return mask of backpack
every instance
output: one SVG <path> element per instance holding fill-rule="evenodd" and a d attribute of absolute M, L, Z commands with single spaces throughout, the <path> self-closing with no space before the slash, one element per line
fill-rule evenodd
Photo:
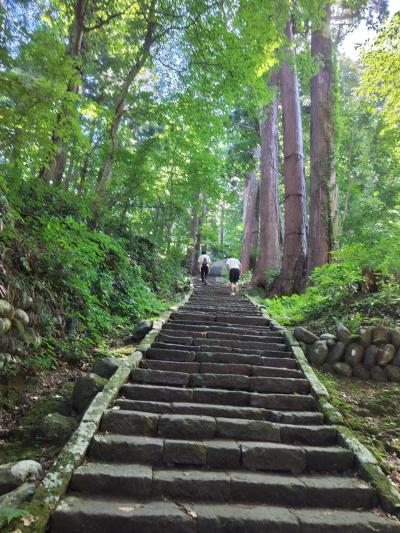
<path fill-rule="evenodd" d="M 207 266 L 208 264 L 207 258 L 203 258 L 202 262 L 202 266 Z"/>

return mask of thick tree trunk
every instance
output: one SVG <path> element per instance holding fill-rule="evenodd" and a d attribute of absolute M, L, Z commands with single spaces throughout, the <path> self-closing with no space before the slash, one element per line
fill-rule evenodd
<path fill-rule="evenodd" d="M 241 256 L 241 261 L 243 272 L 246 272 L 254 266 L 257 250 L 259 227 L 258 207 L 259 183 L 257 177 L 257 172 L 255 168 L 246 176 L 245 181 L 243 211 L 243 236 Z"/>
<path fill-rule="evenodd" d="M 63 122 L 65 122 L 69 114 L 68 110 L 64 105 L 57 117 L 57 125 L 52 135 L 52 142 L 55 148 L 48 158 L 40 172 L 40 177 L 48 183 L 53 180 L 57 183 L 61 183 L 66 163 L 66 147 L 64 138 L 59 130 L 63 128 Z M 88 0 L 76 0 L 74 8 L 74 21 L 70 31 L 68 51 L 68 55 L 72 58 L 76 72 L 77 79 L 69 82 L 67 89 L 68 93 L 78 93 L 80 84 L 76 81 L 81 79 L 79 60 L 81 53 L 84 30 L 84 20 L 86 12 Z"/>
<path fill-rule="evenodd" d="M 306 193 L 304 164 L 302 126 L 298 83 L 296 71 L 294 54 L 291 48 L 292 34 L 292 24 L 288 21 L 285 32 L 288 39 L 287 53 L 291 59 L 290 64 L 284 63 L 281 68 L 280 78 L 281 84 L 284 160 L 285 190 L 285 219 L 283 257 L 281 273 L 275 280 L 271 289 L 272 294 L 280 294 L 289 295 L 300 291 L 304 288 L 306 269 L 307 244 L 306 237 Z"/>
<path fill-rule="evenodd" d="M 334 248 L 337 237 L 338 226 L 337 219 L 337 190 L 334 159 L 333 134 L 333 78 L 332 55 L 332 41 L 330 31 L 331 6 L 326 4 L 326 15 L 324 27 L 312 32 L 311 42 L 312 56 L 322 63 L 318 73 L 312 78 L 311 87 L 311 165 L 310 188 L 310 217 L 308 271 L 310 273 L 317 267 L 330 261 L 330 252 Z"/>
<path fill-rule="evenodd" d="M 278 99 L 277 94 L 274 99 L 265 110 L 266 117 L 264 121 L 260 123 L 261 148 L 260 157 L 260 174 L 261 172 L 259 199 L 259 217 L 260 221 L 259 240 L 259 255 L 253 273 L 251 285 L 266 286 L 266 273 L 280 269 L 281 260 L 280 239 L 280 225 L 278 191 L 278 128 L 277 124 L 278 110 Z M 277 74 L 272 73 L 269 84 L 277 90 Z"/>
<path fill-rule="evenodd" d="M 111 179 L 117 144 L 117 138 L 120 125 L 124 114 L 126 101 L 130 88 L 150 55 L 150 49 L 154 41 L 154 37 L 155 24 L 150 16 L 147 26 L 146 35 L 139 54 L 137 61 L 133 64 L 126 77 L 120 92 L 116 100 L 116 104 L 108 132 L 107 146 L 108 150 L 98 177 L 97 192 L 100 196 L 104 195 Z"/>

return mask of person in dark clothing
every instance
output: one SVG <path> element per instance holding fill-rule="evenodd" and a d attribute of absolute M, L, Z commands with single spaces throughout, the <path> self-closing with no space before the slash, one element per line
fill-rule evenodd
<path fill-rule="evenodd" d="M 200 255 L 198 259 L 198 263 L 199 271 L 201 275 L 201 279 L 204 285 L 207 285 L 207 279 L 211 262 L 211 258 L 207 254 L 206 250 L 202 250 L 202 254 Z"/>

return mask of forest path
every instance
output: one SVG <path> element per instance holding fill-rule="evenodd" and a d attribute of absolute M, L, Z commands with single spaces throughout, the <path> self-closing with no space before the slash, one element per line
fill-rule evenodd
<path fill-rule="evenodd" d="M 369 511 L 377 503 L 373 489 L 354 475 L 352 452 L 337 445 L 336 428 L 326 425 L 296 360 L 285 344 L 280 332 L 273 330 L 257 308 L 244 296 L 230 296 L 228 288 L 211 280 L 208 286 L 196 286 L 193 295 L 183 308 L 173 313 L 138 368 L 132 371 L 130 381 L 124 385 L 114 407 L 104 412 L 100 429 L 91 442 L 86 463 L 75 471 L 67 495 L 57 508 L 51 520 L 52 533 L 113 532 L 123 529 L 134 532 L 199 533 L 234 533 L 389 532 L 400 532 L 399 523 Z"/>

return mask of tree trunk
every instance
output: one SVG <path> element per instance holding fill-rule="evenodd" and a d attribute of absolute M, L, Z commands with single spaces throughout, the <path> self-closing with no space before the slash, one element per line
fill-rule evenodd
<path fill-rule="evenodd" d="M 292 25 L 290 21 L 286 25 L 285 32 L 288 40 L 287 53 L 291 60 L 291 65 L 284 63 L 281 68 L 280 76 L 281 86 L 284 159 L 285 193 L 285 220 L 282 268 L 279 276 L 275 279 L 271 290 L 272 294 L 287 295 L 300 291 L 304 288 L 306 269 L 307 242 L 306 237 L 306 193 L 304 164 L 302 126 L 298 83 L 296 71 L 294 54 L 291 48 L 292 34 Z"/>
<path fill-rule="evenodd" d="M 338 224 L 337 219 L 337 190 L 334 159 L 333 134 L 333 89 L 332 42 L 330 31 L 331 6 L 327 3 L 324 27 L 313 31 L 311 39 L 312 56 L 322 63 L 318 73 L 312 78 L 311 87 L 311 164 L 310 187 L 310 218 L 308 272 L 311 273 L 315 267 L 320 266 L 330 261 L 330 253 L 334 246 L 337 239 Z"/>
<path fill-rule="evenodd" d="M 243 209 L 243 236 L 241 256 L 241 262 L 244 273 L 251 269 L 254 264 L 257 250 L 259 229 L 258 206 L 259 184 L 256 171 L 254 168 L 245 179 L 245 183 Z"/>
<path fill-rule="evenodd" d="M 187 268 L 189 273 L 192 274 L 193 272 L 194 260 L 195 252 L 196 238 L 197 232 L 198 218 L 197 211 L 195 206 L 193 206 L 192 211 L 192 216 L 190 230 L 190 244 L 187 255 Z"/>
<path fill-rule="evenodd" d="M 259 217 L 260 221 L 259 238 L 259 255 L 256 263 L 251 282 L 252 286 L 266 286 L 266 272 L 279 269 L 281 263 L 279 203 L 278 198 L 278 128 L 277 124 L 278 108 L 278 99 L 277 94 L 274 99 L 265 110 L 266 118 L 260 125 L 261 146 L 260 159 L 260 174 L 261 172 L 259 199 Z M 269 85 L 277 90 L 277 74 L 273 73 L 270 78 Z"/>
<path fill-rule="evenodd" d="M 40 177 L 48 183 L 53 180 L 57 183 L 61 183 L 66 163 L 66 149 L 65 140 L 59 130 L 63 128 L 63 124 L 70 113 L 65 105 L 57 115 L 57 125 L 52 135 L 52 142 L 55 147 L 53 153 L 52 151 L 40 172 Z M 74 20 L 70 32 L 68 49 L 67 53 L 72 58 L 77 78 L 79 81 L 81 77 L 79 59 L 81 54 L 82 42 L 84 31 L 84 21 L 88 0 L 76 0 L 74 8 Z M 80 84 L 76 80 L 72 80 L 68 83 L 67 92 L 72 93 L 78 93 Z"/>
<path fill-rule="evenodd" d="M 108 185 L 111 179 L 117 144 L 117 138 L 119 129 L 125 109 L 126 99 L 131 86 L 139 73 L 146 62 L 150 55 L 150 48 L 154 41 L 154 31 L 156 26 L 152 19 L 152 9 L 151 7 L 147 26 L 146 35 L 139 54 L 137 61 L 133 64 L 126 77 L 120 92 L 116 100 L 116 104 L 110 126 L 108 132 L 108 138 L 106 141 L 108 145 L 108 149 L 106 157 L 98 176 L 97 193 L 102 197 L 105 193 Z M 154 1 L 152 5 L 154 8 Z"/>

